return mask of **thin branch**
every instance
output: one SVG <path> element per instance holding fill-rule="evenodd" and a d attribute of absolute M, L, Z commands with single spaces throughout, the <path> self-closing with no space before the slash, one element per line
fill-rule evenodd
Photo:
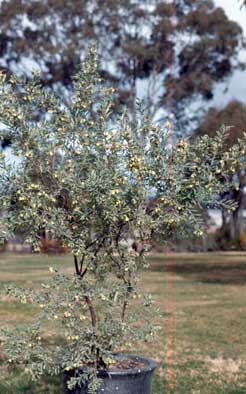
<path fill-rule="evenodd" d="M 131 272 L 129 272 L 129 278 L 127 282 L 128 286 L 127 284 L 127 291 L 126 298 L 123 304 L 122 311 L 121 319 L 123 323 L 124 322 L 126 313 L 126 310 L 129 303 L 129 297 L 133 289 L 131 282 Z"/>
<path fill-rule="evenodd" d="M 90 296 L 85 296 L 85 301 L 88 307 L 90 313 L 92 326 L 93 330 L 94 335 L 96 331 L 97 321 L 96 313 L 91 300 L 89 297 Z"/>
<path fill-rule="evenodd" d="M 84 276 L 83 271 L 83 267 L 85 255 L 84 253 L 80 261 L 80 267 L 79 271 L 81 276 L 83 277 Z"/>
<path fill-rule="evenodd" d="M 75 270 L 76 274 L 80 276 L 80 271 L 78 265 L 78 261 L 77 256 L 74 255 L 73 258 L 74 256 L 74 260 Z"/>

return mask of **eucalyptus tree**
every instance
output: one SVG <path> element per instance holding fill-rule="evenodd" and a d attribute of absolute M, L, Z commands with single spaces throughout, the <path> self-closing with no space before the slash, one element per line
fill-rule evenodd
<path fill-rule="evenodd" d="M 116 103 L 126 105 L 134 116 L 136 96 L 146 99 L 146 108 L 152 118 L 161 120 L 167 107 L 167 92 L 172 89 L 172 109 L 177 123 L 183 126 L 197 114 L 197 110 L 188 111 L 192 103 L 200 103 L 200 109 L 212 98 L 215 84 L 222 81 L 232 73 L 234 69 L 241 66 L 237 56 L 243 41 L 242 27 L 227 17 L 223 9 L 215 6 L 213 0 L 174 0 L 170 2 L 159 0 L 148 2 L 128 0 L 65 0 L 10 0 L 1 2 L 0 19 L 1 30 L 0 59 L 0 67 L 29 76 L 31 67 L 39 67 L 42 71 L 42 83 L 64 93 L 64 101 L 69 100 L 63 87 L 71 88 L 71 76 L 79 69 L 80 63 L 92 41 L 96 43 L 100 57 L 100 72 L 117 90 Z M 172 63 L 172 75 L 170 75 L 170 63 Z"/>

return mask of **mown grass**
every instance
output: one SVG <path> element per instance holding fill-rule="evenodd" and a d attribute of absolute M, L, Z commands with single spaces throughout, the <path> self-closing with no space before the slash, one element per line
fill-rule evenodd
<path fill-rule="evenodd" d="M 134 351 L 154 357 L 160 362 L 160 367 L 156 373 L 153 385 L 153 394 L 246 394 L 246 254 L 186 254 L 173 255 L 171 259 L 160 255 L 151 257 L 151 268 L 149 272 L 144 273 L 142 286 L 154 293 L 162 313 L 162 330 L 160 338 L 153 343 L 151 347 L 146 345 L 137 346 Z M 69 270 L 70 262 L 69 256 L 52 256 L 1 254 L 0 259 L 0 287 L 5 283 L 15 283 L 22 286 L 32 286 L 36 287 L 50 276 L 48 266 Z M 20 379 L 18 371 L 6 369 L 4 361 L 0 363 L 0 394 L 58 394 L 63 392 L 59 378 L 48 377 L 35 384 L 25 379 Z M 2 300 L 0 304 L 0 318 L 1 324 L 14 324 L 28 321 L 34 312 L 31 306 L 19 304 L 12 301 Z M 172 360 L 168 359 L 168 350 L 172 353 Z M 171 336 L 168 330 L 172 325 Z M 169 334 L 169 345 L 167 340 Z"/>

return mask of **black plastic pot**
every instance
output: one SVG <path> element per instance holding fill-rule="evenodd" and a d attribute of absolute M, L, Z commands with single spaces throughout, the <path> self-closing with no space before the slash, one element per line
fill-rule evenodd
<path fill-rule="evenodd" d="M 118 354 L 114 357 L 121 359 L 130 359 L 144 364 L 146 365 L 140 368 L 127 369 L 123 370 L 119 369 L 110 369 L 110 371 L 98 371 L 98 376 L 101 380 L 101 385 L 97 392 L 99 394 L 151 394 L 151 385 L 152 377 L 154 370 L 158 365 L 156 362 L 151 359 L 133 355 L 128 355 Z M 73 376 L 72 371 L 64 372 L 64 394 L 88 394 L 87 387 L 80 387 L 70 390 L 67 387 L 67 383 L 69 379 Z"/>

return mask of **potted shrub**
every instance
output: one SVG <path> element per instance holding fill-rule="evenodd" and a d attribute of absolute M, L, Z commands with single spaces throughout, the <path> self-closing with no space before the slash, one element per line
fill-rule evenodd
<path fill-rule="evenodd" d="M 233 210 L 232 204 L 217 197 L 230 186 L 230 175 L 239 162 L 243 141 L 228 151 L 223 151 L 226 135 L 222 130 L 214 139 L 204 136 L 191 144 L 181 139 L 171 150 L 168 146 L 168 131 L 152 123 L 140 110 L 133 123 L 125 110 L 117 115 L 112 112 L 114 105 L 113 90 L 105 86 L 100 79 L 95 51 L 91 49 L 87 59 L 74 79 L 74 94 L 68 107 L 52 93 L 41 87 L 38 76 L 27 82 L 14 77 L 8 79 L 2 74 L 0 110 L 1 138 L 10 137 L 14 156 L 19 157 L 18 165 L 1 154 L 0 202 L 3 210 L 0 227 L 2 240 L 10 237 L 17 231 L 22 232 L 27 242 L 32 243 L 34 250 L 39 252 L 41 235 L 45 233 L 71 251 L 66 258 L 71 261 L 75 271 L 57 272 L 51 267 L 51 279 L 38 291 L 7 286 L 4 292 L 24 303 L 37 304 L 40 311 L 31 325 L 3 329 L 3 347 L 11 363 L 21 364 L 34 380 L 46 374 L 55 375 L 63 374 L 65 393 L 151 394 L 151 375 L 157 364 L 147 358 L 123 353 L 124 348 L 139 341 L 151 341 L 158 331 L 158 310 L 154 305 L 152 297 L 139 287 L 139 275 L 148 265 L 144 255 L 150 250 L 150 241 L 154 239 L 165 243 L 177 231 L 185 237 L 196 234 L 201 236 L 204 230 L 201 209 L 212 204 L 222 205 Z M 44 326 L 52 333 L 54 340 L 49 342 L 44 334 Z"/>

